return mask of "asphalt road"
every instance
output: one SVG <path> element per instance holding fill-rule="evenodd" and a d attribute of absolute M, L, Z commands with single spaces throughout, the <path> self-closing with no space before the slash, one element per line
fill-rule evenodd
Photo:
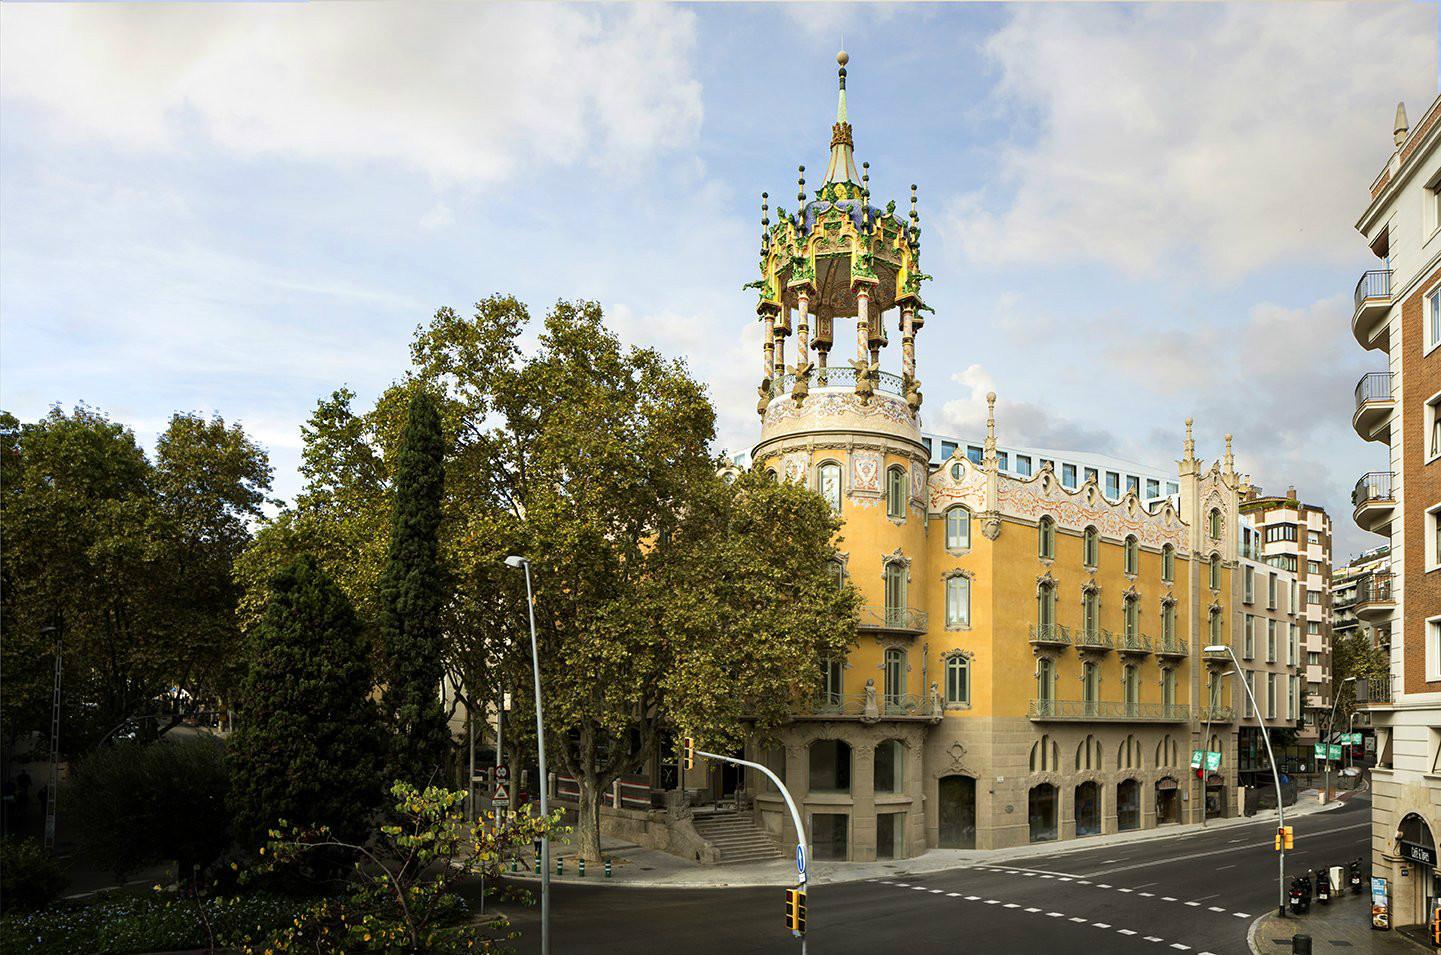
<path fill-rule="evenodd" d="M 1080 850 L 1067 843 L 1048 856 L 1029 858 L 1019 865 L 979 865 L 908 877 L 905 862 L 897 863 L 897 875 L 883 880 L 815 886 L 809 894 L 808 955 L 851 953 L 1077 953 L 1081 955 L 1180 952 L 1245 955 L 1250 924 L 1278 903 L 1276 861 L 1272 843 L 1274 821 L 1148 842 Z M 722 954 L 799 952 L 801 944 L 784 929 L 782 888 L 673 890 L 556 885 L 552 905 L 552 953 Z M 1288 854 L 1288 875 L 1368 855 L 1370 803 L 1363 795 L 1336 810 L 1302 817 L 1296 823 L 1296 849 Z M 507 910 L 521 933 L 519 952 L 539 952 L 538 909 Z"/>

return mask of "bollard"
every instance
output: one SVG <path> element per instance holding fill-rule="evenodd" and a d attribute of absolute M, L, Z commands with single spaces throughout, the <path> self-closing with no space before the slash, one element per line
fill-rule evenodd
<path fill-rule="evenodd" d="M 541 868 L 542 862 L 541 857 L 538 853 L 535 857 L 535 873 L 537 876 L 541 875 Z"/>
<path fill-rule="evenodd" d="M 556 876 L 563 876 L 563 858 L 556 858 Z"/>
<path fill-rule="evenodd" d="M 1293 955 L 1312 955 L 1312 940 L 1311 936 L 1303 934 L 1295 934 L 1292 938 L 1292 947 Z"/>
<path fill-rule="evenodd" d="M 585 860 L 582 858 L 578 860 L 578 873 L 579 877 L 584 878 L 585 876 Z"/>
<path fill-rule="evenodd" d="M 610 859 L 606 859 L 604 863 L 604 874 L 605 878 L 610 878 L 612 874 L 612 863 Z"/>

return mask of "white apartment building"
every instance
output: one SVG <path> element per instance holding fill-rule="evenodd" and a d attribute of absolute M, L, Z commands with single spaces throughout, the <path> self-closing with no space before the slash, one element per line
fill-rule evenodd
<path fill-rule="evenodd" d="M 1377 259 L 1357 283 L 1351 331 L 1360 347 L 1377 353 L 1378 367 L 1357 385 L 1353 425 L 1361 437 L 1384 447 L 1379 470 L 1363 476 L 1357 485 L 1354 518 L 1359 526 L 1390 538 L 1390 572 L 1373 572 L 1359 581 L 1354 609 L 1359 622 L 1372 626 L 1390 648 L 1391 700 L 1369 706 L 1376 734 L 1377 764 L 1373 772 L 1373 875 L 1389 880 L 1393 927 L 1425 922 L 1441 894 L 1437 865 L 1437 836 L 1441 831 L 1441 148 L 1441 97 L 1436 98 L 1413 129 L 1398 105 L 1391 154 L 1370 189 L 1370 201 L 1356 225 Z"/>

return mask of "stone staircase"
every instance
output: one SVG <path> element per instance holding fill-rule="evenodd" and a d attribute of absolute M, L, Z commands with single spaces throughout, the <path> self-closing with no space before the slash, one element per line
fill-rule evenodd
<path fill-rule="evenodd" d="M 727 812 L 706 813 L 692 816 L 692 823 L 701 837 L 718 850 L 720 855 L 719 864 L 770 861 L 787 858 L 768 834 L 756 825 L 749 813 Z"/>

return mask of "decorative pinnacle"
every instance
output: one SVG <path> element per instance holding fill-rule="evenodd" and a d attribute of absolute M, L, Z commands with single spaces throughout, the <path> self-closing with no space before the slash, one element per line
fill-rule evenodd
<path fill-rule="evenodd" d="M 911 206 L 909 216 L 913 224 L 918 223 L 919 217 L 917 206 L 918 199 L 917 192 L 917 185 L 913 183 L 910 188 L 911 190 L 910 204 Z"/>
<path fill-rule="evenodd" d="M 1232 435 L 1227 433 L 1224 437 L 1225 442 L 1224 465 L 1227 472 L 1230 473 L 1234 471 L 1234 459 L 1232 451 Z"/>
<path fill-rule="evenodd" d="M 1395 115 L 1393 134 L 1394 143 L 1398 148 L 1404 143 L 1409 132 L 1409 124 L 1403 102 L 1398 102 Z"/>
<path fill-rule="evenodd" d="M 769 224 L 768 211 L 768 193 L 764 192 L 762 194 L 762 219 L 761 221 L 763 228 L 768 228 Z"/>
<path fill-rule="evenodd" d="M 1190 416 L 1185 419 L 1186 432 L 1186 436 L 1184 444 L 1184 451 L 1187 460 L 1193 460 L 1194 456 L 1195 444 L 1193 436 L 1193 420 Z"/>
<path fill-rule="evenodd" d="M 995 407 L 997 396 L 994 391 L 987 392 L 986 399 L 988 408 L 987 415 L 987 441 L 994 445 L 995 437 Z"/>
<path fill-rule="evenodd" d="M 800 175 L 798 179 L 798 192 L 797 197 L 798 201 L 804 204 L 806 198 L 805 189 L 805 180 L 804 178 L 805 166 L 801 165 L 797 168 Z"/>

